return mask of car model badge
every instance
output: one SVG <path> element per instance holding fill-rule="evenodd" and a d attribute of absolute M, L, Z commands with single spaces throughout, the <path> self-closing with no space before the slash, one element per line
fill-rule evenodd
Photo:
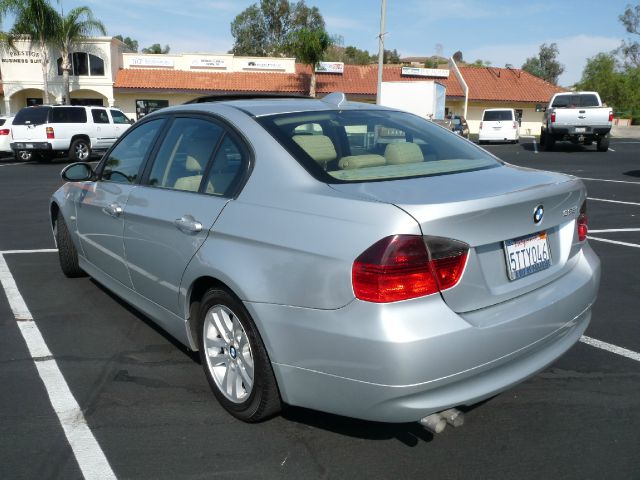
<path fill-rule="evenodd" d="M 540 205 L 535 208 L 533 218 L 535 224 L 539 224 L 542 220 L 543 219 L 544 211 L 543 205 Z"/>

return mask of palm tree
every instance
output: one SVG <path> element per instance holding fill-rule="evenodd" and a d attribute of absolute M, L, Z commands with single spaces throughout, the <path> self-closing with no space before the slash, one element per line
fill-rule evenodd
<path fill-rule="evenodd" d="M 59 15 L 47 0 L 0 0 L 0 16 L 10 12 L 16 17 L 13 27 L 2 40 L 11 48 L 15 50 L 15 41 L 27 38 L 32 42 L 37 41 L 40 51 L 43 76 L 43 100 L 45 104 L 49 103 L 48 76 L 49 65 L 48 46 L 53 44 L 56 34 L 56 27 Z"/>
<path fill-rule="evenodd" d="M 89 7 L 83 6 L 72 9 L 66 16 L 58 16 L 58 20 L 56 23 L 56 32 L 54 44 L 61 50 L 61 65 L 63 80 L 63 95 L 62 104 L 70 104 L 70 90 L 69 77 L 72 66 L 71 61 L 71 55 L 73 47 L 87 38 L 93 33 L 98 32 L 103 35 L 107 34 L 103 23 L 94 18 L 93 13 Z"/>
<path fill-rule="evenodd" d="M 327 49 L 331 46 L 332 41 L 327 32 L 321 29 L 314 29 L 302 28 L 292 32 L 290 40 L 297 57 L 301 62 L 311 67 L 311 78 L 309 92 L 310 97 L 316 97 L 316 79 L 315 66 L 322 58 Z"/>

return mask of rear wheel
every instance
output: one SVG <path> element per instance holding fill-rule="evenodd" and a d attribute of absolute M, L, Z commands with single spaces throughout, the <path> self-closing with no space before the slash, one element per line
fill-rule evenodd
<path fill-rule="evenodd" d="M 246 422 L 256 422 L 264 420 L 278 413 L 281 409 L 281 401 L 274 374 L 265 348 L 254 324 L 244 305 L 226 290 L 215 288 L 206 292 L 200 304 L 199 321 L 199 343 L 200 355 L 205 374 L 216 397 L 222 406 L 235 417 Z"/>
<path fill-rule="evenodd" d="M 90 146 L 89 141 L 81 138 L 73 141 L 70 147 L 69 152 L 69 156 L 70 160 L 78 162 L 84 162 L 89 160 L 91 154 L 91 150 Z"/>
<path fill-rule="evenodd" d="M 58 212 L 56 217 L 56 221 L 54 229 L 54 233 L 58 249 L 59 260 L 61 268 L 65 276 L 72 278 L 86 275 L 84 271 L 79 267 L 78 254 L 70 235 L 62 214 Z"/>
<path fill-rule="evenodd" d="M 15 152 L 14 157 L 16 161 L 22 161 L 27 162 L 32 160 L 33 156 L 33 152 L 32 151 L 20 150 L 22 151 Z"/>
<path fill-rule="evenodd" d="M 608 151 L 609 147 L 609 139 L 608 135 L 603 137 L 599 138 L 597 142 L 597 151 L 601 152 L 605 152 Z"/>

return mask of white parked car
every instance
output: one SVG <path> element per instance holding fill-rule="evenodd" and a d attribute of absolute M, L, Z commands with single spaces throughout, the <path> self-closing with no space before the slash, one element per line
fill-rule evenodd
<path fill-rule="evenodd" d="M 509 142 L 518 143 L 520 135 L 519 124 L 514 109 L 484 109 L 482 120 L 480 124 L 479 135 L 479 143 L 483 143 L 492 141 L 497 142 Z"/>
<path fill-rule="evenodd" d="M 15 152 L 28 152 L 35 155 L 39 161 L 49 161 L 58 154 L 67 154 L 72 161 L 87 161 L 93 151 L 106 151 L 129 128 L 131 123 L 124 113 L 118 109 L 96 106 L 46 106 L 25 107 L 16 114 L 11 128 L 13 138 L 11 149 Z"/>
<path fill-rule="evenodd" d="M 13 117 L 0 117 L 0 155 L 4 156 L 4 155 L 8 153 L 12 153 L 12 150 L 10 146 L 11 136 L 11 126 Z"/>

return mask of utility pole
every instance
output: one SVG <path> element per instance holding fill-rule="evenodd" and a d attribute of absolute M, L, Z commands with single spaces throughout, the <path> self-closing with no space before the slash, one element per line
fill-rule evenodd
<path fill-rule="evenodd" d="M 386 0 L 381 0 L 381 14 L 379 38 L 378 66 L 377 88 L 376 99 L 376 104 L 380 104 L 381 98 L 381 86 L 383 75 L 384 51 L 384 42 L 385 28 L 386 6 Z"/>

